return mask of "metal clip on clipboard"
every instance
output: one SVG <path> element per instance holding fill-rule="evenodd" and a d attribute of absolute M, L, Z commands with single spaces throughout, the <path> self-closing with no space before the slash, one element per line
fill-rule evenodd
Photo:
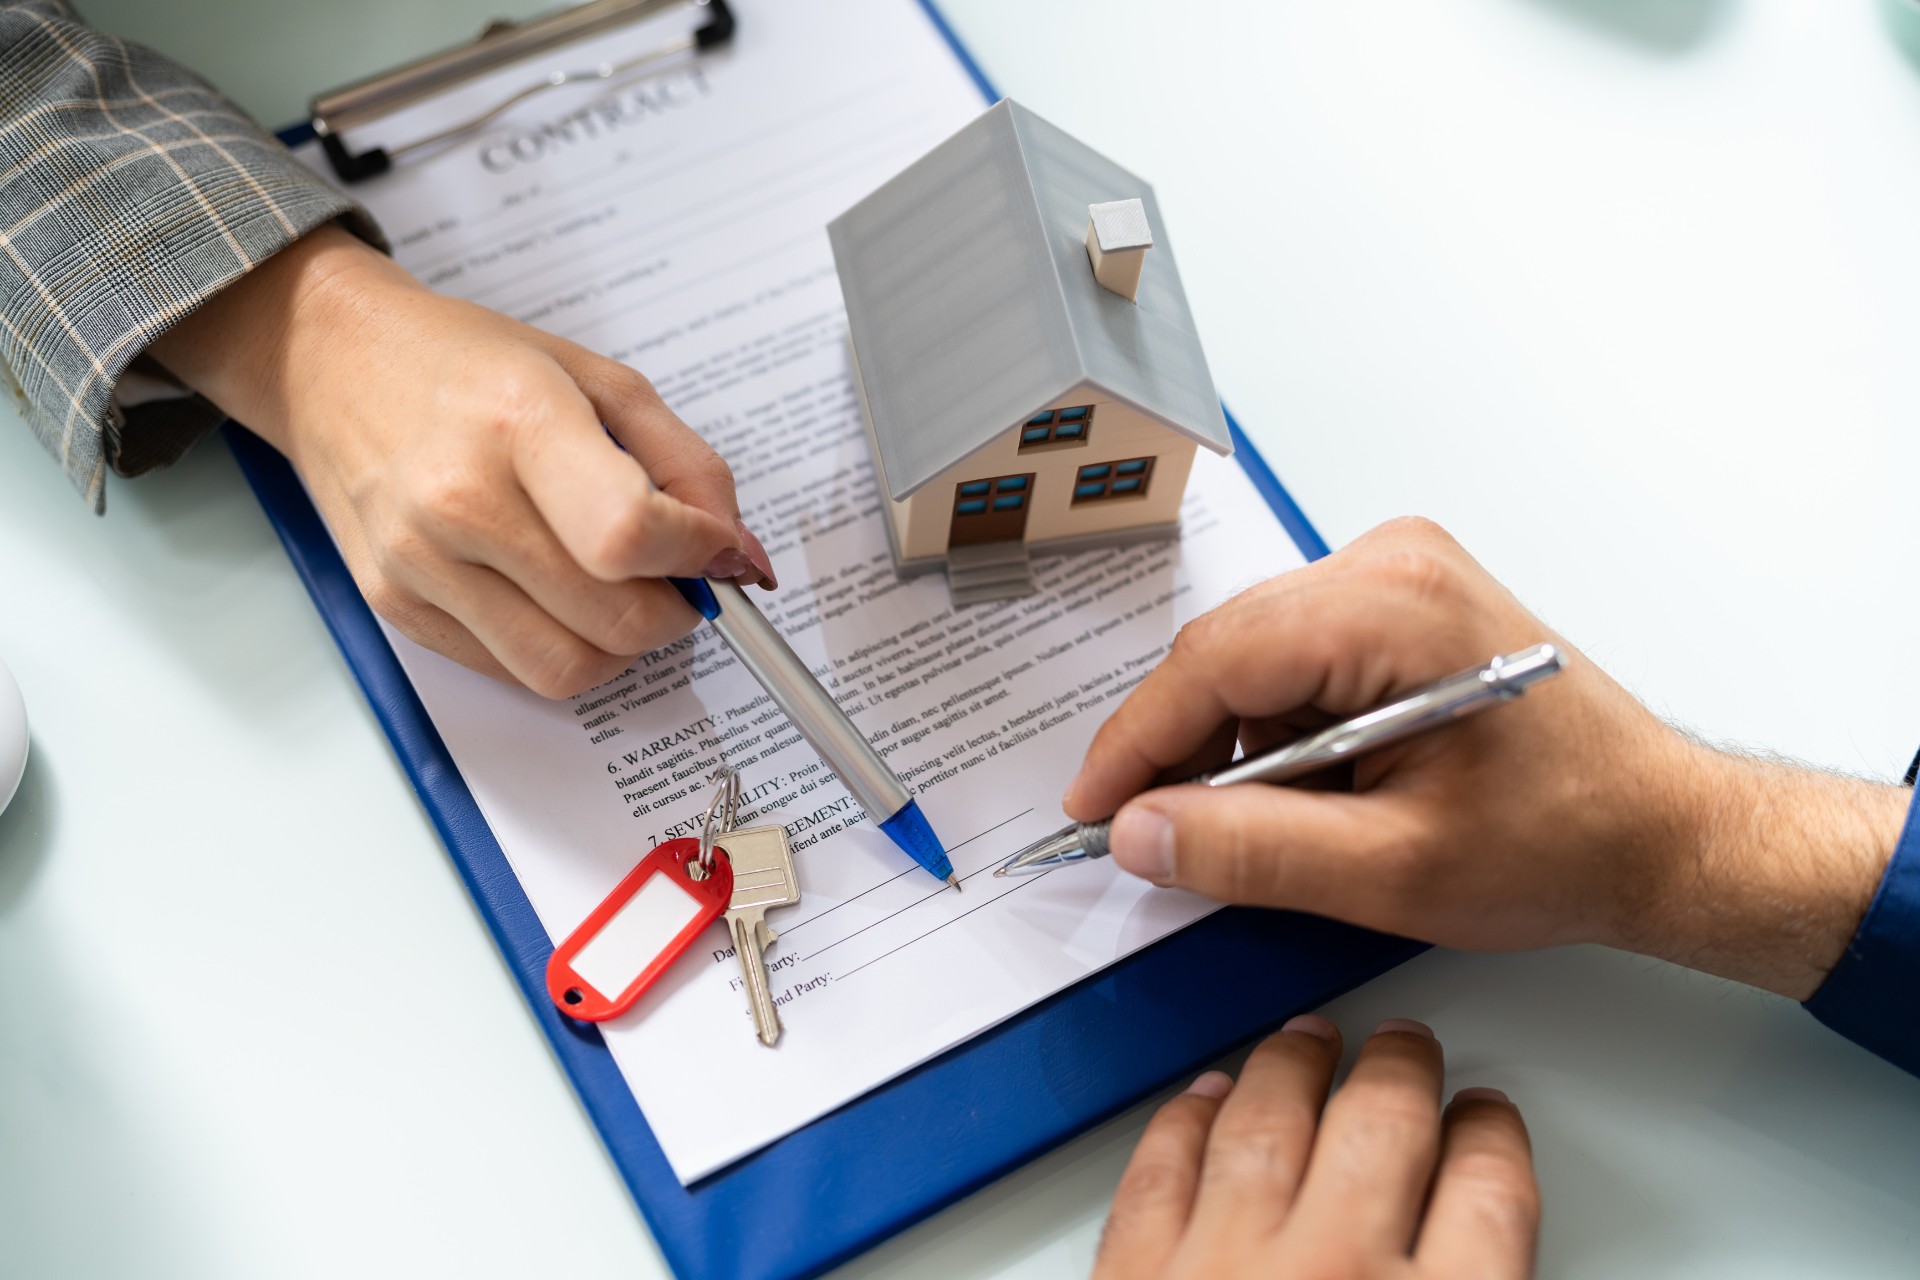
<path fill-rule="evenodd" d="M 485 127 L 511 107 L 536 94 L 567 85 L 614 79 L 682 54 L 698 54 L 726 44 L 734 34 L 735 20 L 725 0 L 595 0 L 522 24 L 495 22 L 470 45 L 437 54 L 314 99 L 311 108 L 311 125 L 339 179 L 350 184 L 384 173 L 403 156 Z M 685 36 L 616 64 L 606 63 L 586 70 L 558 71 L 506 97 L 474 118 L 406 144 L 351 153 L 341 135 L 348 130 L 425 99 L 448 88 L 513 63 L 683 5 L 708 19 Z"/>

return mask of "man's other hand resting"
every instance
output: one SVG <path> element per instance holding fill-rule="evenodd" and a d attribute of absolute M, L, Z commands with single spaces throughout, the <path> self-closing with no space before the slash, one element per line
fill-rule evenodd
<path fill-rule="evenodd" d="M 1540 1214 L 1528 1135 L 1518 1110 L 1497 1089 L 1464 1088 L 1442 1109 L 1442 1050 L 1431 1029 L 1413 1020 L 1389 1019 L 1364 1043 L 1346 1083 L 1331 1091 L 1343 1042 L 1328 1019 L 1308 1013 L 1294 1018 L 1252 1052 L 1237 1083 L 1220 1071 L 1207 1072 L 1160 1110 L 1143 1135 L 1115 1194 L 1092 1280 L 1260 1280 L 1272 1277 L 1368 1280 L 1519 1280 L 1531 1274 Z"/>

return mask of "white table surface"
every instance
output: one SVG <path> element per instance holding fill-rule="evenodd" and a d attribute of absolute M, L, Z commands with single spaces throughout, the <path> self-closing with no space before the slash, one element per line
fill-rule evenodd
<path fill-rule="evenodd" d="M 1920 540 L 1920 70 L 1895 43 L 1893 0 L 1315 0 L 1177 6 L 1133 0 L 951 0 L 947 12 L 1001 88 L 1155 181 L 1224 395 L 1331 543 L 1400 512 L 1439 518 L 1555 625 L 1661 711 L 1717 739 L 1765 746 L 1826 766 L 1892 778 L 1920 742 L 1920 615 L 1910 564 Z M 341 659 L 224 447 L 214 440 L 167 474 L 110 486 L 108 518 L 94 519 L 12 418 L 0 425 L 0 643 L 34 719 L 33 757 L 20 797 L 0 821 L 0 1274 L 23 1277 L 650 1276 L 663 1266 Z M 1531 1121 L 1546 1201 L 1543 1276 L 1909 1276 L 1920 1263 L 1920 1083 L 1827 1032 L 1788 1002 L 1640 958 L 1576 948 L 1500 958 L 1433 952 L 1328 1007 L 1351 1037 L 1395 1014 L 1430 1020 L 1448 1047 L 1452 1080 L 1506 1088 Z M 267 120 L 291 119 L 307 94 L 468 34 L 496 7 L 482 0 L 89 0 L 96 21 L 189 59 Z M 1086 1273 L 1109 1195 L 1145 1113 L 1111 1123 L 842 1269 L 844 1277 L 1068 1277 Z"/>

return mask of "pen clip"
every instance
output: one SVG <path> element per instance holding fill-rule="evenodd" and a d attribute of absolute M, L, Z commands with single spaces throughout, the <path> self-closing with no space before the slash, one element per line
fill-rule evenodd
<path fill-rule="evenodd" d="M 1478 673 L 1480 681 L 1504 700 L 1511 700 L 1520 697 L 1529 685 L 1538 680 L 1558 673 L 1563 665 L 1563 658 L 1556 646 L 1550 643 L 1542 643 L 1510 655 L 1496 656 Z"/>

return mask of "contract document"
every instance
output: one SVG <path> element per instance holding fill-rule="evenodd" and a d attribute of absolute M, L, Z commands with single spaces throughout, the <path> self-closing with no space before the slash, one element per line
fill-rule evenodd
<path fill-rule="evenodd" d="M 486 305 L 634 366 L 734 467 L 744 518 L 768 547 L 782 586 L 750 594 L 914 792 L 949 851 L 965 892 L 943 887 L 882 836 L 709 628 L 641 657 L 609 684 L 562 704 L 490 680 L 386 632 L 551 939 L 563 940 L 658 841 L 697 832 L 719 763 L 742 771 L 745 826 L 780 823 L 791 833 L 803 900 L 768 917 L 779 938 L 766 957 L 786 1034 L 771 1051 L 755 1040 L 737 964 L 720 923 L 629 1012 L 601 1030 L 678 1178 L 696 1181 L 1214 909 L 1213 902 L 1147 885 L 1099 862 L 1027 879 L 993 879 L 993 866 L 1064 822 L 1059 800 L 1100 723 L 1167 652 L 1179 626 L 1238 591 L 1304 560 L 1235 460 L 1198 455 L 1175 540 L 1038 561 L 1036 595 L 955 611 L 943 577 L 896 578 L 848 357 L 844 313 L 825 223 L 981 112 L 982 97 L 919 7 L 896 0 L 736 0 L 740 29 L 732 48 L 641 81 L 534 97 L 480 133 L 353 190 L 387 229 L 399 261 L 437 290 Z M 421 136 L 524 82 L 524 70 L 409 109 L 406 129 Z M 581 46 L 578 62 L 614 62 L 660 37 L 635 28 Z"/>

